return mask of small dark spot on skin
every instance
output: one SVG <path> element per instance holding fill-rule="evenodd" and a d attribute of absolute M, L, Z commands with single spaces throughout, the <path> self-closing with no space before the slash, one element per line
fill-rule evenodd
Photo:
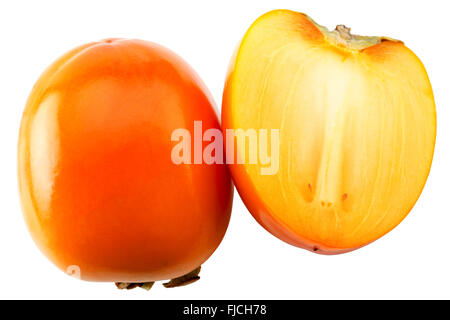
<path fill-rule="evenodd" d="M 312 186 L 310 182 L 308 185 L 308 188 L 311 193 L 312 191 Z"/>
<path fill-rule="evenodd" d="M 106 38 L 108 39 L 103 39 L 102 42 L 109 44 L 110 44 L 118 40 L 121 40 L 117 38 Z"/>
<path fill-rule="evenodd" d="M 346 193 L 345 192 L 342 196 L 342 201 L 346 200 L 348 198 L 348 194 Z"/>
<path fill-rule="evenodd" d="M 317 247 L 313 247 L 313 251 L 316 252 L 320 249 Z"/>

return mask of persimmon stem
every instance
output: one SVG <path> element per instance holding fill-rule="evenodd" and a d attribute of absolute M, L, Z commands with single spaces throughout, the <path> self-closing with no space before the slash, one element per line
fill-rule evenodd
<path fill-rule="evenodd" d="M 349 28 L 344 25 L 337 25 L 335 30 L 337 31 L 340 38 L 345 41 L 351 40 L 353 37 L 353 36 L 350 31 L 351 31 L 351 28 Z"/>

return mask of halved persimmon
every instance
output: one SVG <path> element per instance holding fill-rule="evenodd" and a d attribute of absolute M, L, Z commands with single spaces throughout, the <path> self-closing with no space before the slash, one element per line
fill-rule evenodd
<path fill-rule="evenodd" d="M 262 172 L 268 164 L 243 162 L 230 164 L 234 182 L 241 197 L 257 221 L 274 235 L 289 243 L 315 252 L 329 254 L 346 252 L 368 244 L 390 231 L 403 220 L 418 199 L 429 173 L 433 155 L 436 132 L 435 104 L 429 79 L 422 63 L 402 42 L 382 37 L 353 36 L 345 26 L 339 26 L 332 32 L 318 25 L 304 14 L 285 10 L 275 10 L 264 15 L 255 21 L 244 36 L 232 61 L 224 92 L 222 118 L 224 129 L 240 129 L 247 133 L 263 130 L 279 130 L 279 144 L 272 151 L 273 161 L 279 161 L 272 172 Z M 255 151 L 247 144 L 237 145 L 238 154 L 245 155 Z"/>

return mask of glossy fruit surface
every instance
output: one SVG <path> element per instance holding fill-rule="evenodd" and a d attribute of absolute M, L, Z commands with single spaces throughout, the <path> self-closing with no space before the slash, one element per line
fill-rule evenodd
<path fill-rule="evenodd" d="M 403 220 L 418 199 L 429 173 L 433 155 L 436 132 L 435 105 L 431 86 L 426 72 L 420 60 L 402 42 L 386 38 L 353 36 L 345 26 L 339 26 L 332 32 L 320 26 L 303 14 L 285 10 L 277 10 L 268 13 L 256 20 L 246 33 L 232 61 L 225 87 L 222 111 L 223 129 L 279 130 L 279 164 L 277 173 L 269 175 L 260 174 L 264 164 L 230 164 L 234 182 L 244 202 L 257 221 L 274 235 L 291 244 L 319 253 L 332 254 L 350 251 L 370 243 L 390 231 Z M 251 151 L 248 144 L 236 147 L 244 155 Z"/>
<path fill-rule="evenodd" d="M 173 278 L 188 273 L 202 264 L 213 252 L 222 240 L 229 221 L 232 201 L 232 183 L 225 165 L 187 164 L 176 165 L 171 160 L 171 152 L 175 142 L 170 141 L 174 129 L 184 128 L 192 131 L 195 120 L 202 121 L 203 129 L 220 128 L 217 115 L 207 89 L 193 70 L 180 58 L 170 51 L 158 45 L 140 40 L 110 39 L 78 47 L 60 58 L 45 71 L 36 84 L 29 98 L 22 120 L 19 142 L 19 179 L 21 200 L 26 222 L 34 240 L 47 257 L 64 271 L 77 269 L 82 280 L 143 282 Z"/>

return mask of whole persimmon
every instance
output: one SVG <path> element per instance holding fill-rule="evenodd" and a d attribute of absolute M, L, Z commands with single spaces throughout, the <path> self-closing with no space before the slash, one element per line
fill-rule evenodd
<path fill-rule="evenodd" d="M 436 114 L 432 88 L 425 69 L 418 57 L 400 41 L 384 37 L 369 37 L 352 35 L 349 28 L 342 25 L 331 31 L 317 24 L 304 14 L 286 10 L 275 10 L 263 15 L 253 23 L 243 38 L 232 60 L 223 96 L 222 123 L 224 130 L 239 129 L 255 142 L 267 139 L 270 135 L 250 136 L 263 130 L 275 131 L 270 143 L 271 156 L 253 163 L 243 158 L 255 153 L 256 145 L 239 143 L 236 147 L 238 161 L 227 155 L 235 185 L 244 202 L 257 221 L 275 236 L 293 245 L 319 253 L 332 254 L 347 252 L 361 247 L 379 238 L 397 226 L 408 214 L 421 194 L 431 167 L 436 135 Z M 259 143 L 259 155 L 267 149 Z"/>
<path fill-rule="evenodd" d="M 173 147 L 172 134 L 177 129 L 193 130 L 195 121 L 201 121 L 203 130 L 213 129 L 220 130 L 218 116 L 208 90 L 190 66 L 174 53 L 156 44 L 139 40 L 109 39 L 81 46 L 62 56 L 44 72 L 33 88 L 24 112 L 20 131 L 18 157 L 20 196 L 25 219 L 34 241 L 47 257 L 63 271 L 76 274 L 83 280 L 116 282 L 120 288 L 130 288 L 138 285 L 148 288 L 156 280 L 175 279 L 166 286 L 174 286 L 196 280 L 200 265 L 208 259 L 221 242 L 227 228 L 231 211 L 233 186 L 226 165 L 218 163 L 175 164 L 171 157 Z"/>

